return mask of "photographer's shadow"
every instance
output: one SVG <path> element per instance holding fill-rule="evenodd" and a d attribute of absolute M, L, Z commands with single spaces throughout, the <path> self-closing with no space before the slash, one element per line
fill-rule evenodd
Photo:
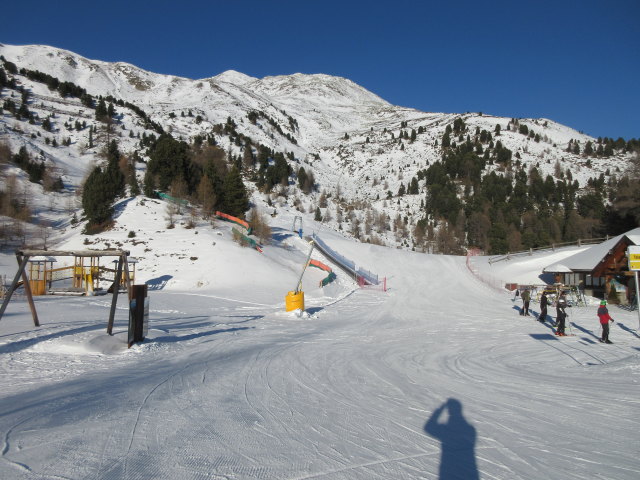
<path fill-rule="evenodd" d="M 475 454 L 476 430 L 462 415 L 462 403 L 455 399 L 450 398 L 436 409 L 424 426 L 425 432 L 441 442 L 441 457 L 439 469 L 439 480 L 451 480 L 455 479 L 474 480 L 480 479 L 477 467 Z M 446 422 L 440 422 L 441 416 L 447 410 L 448 418 Z"/>

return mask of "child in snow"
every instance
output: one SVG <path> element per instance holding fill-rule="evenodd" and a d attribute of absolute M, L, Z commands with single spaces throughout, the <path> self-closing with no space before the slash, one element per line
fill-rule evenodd
<path fill-rule="evenodd" d="M 529 315 L 528 311 L 529 309 L 530 297 L 530 293 L 529 289 L 526 289 L 522 292 L 521 297 L 523 301 L 523 307 L 520 313 L 520 315 L 524 315 L 528 316 Z"/>
<path fill-rule="evenodd" d="M 602 329 L 602 336 L 600 341 L 609 344 L 613 343 L 609 340 L 609 322 L 614 322 L 614 319 L 609 316 L 608 310 L 606 306 L 608 301 L 602 300 L 598 309 L 597 314 L 599 318 Z"/>
<path fill-rule="evenodd" d="M 543 291 L 543 292 L 540 299 L 540 307 L 541 311 L 539 316 L 537 321 L 544 322 L 546 321 L 547 313 L 547 308 L 548 304 L 547 295 L 546 291 Z"/>
<path fill-rule="evenodd" d="M 556 335 L 561 336 L 565 336 L 565 324 L 566 314 L 565 309 L 567 306 L 565 291 L 562 291 L 557 301 L 556 306 L 556 311 L 557 315 L 556 322 L 557 327 L 556 331 Z"/>

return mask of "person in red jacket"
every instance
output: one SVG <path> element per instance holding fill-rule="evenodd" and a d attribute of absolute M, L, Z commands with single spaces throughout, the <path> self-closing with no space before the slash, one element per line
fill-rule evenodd
<path fill-rule="evenodd" d="M 608 312 L 606 300 L 602 300 L 598 309 L 597 314 L 599 318 L 602 329 L 602 336 L 600 341 L 604 343 L 610 344 L 612 343 L 609 339 L 609 322 L 614 322 L 614 319 L 610 317 Z"/>

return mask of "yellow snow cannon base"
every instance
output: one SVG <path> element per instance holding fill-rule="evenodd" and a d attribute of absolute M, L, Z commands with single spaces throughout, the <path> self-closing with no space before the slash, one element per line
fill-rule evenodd
<path fill-rule="evenodd" d="M 285 298 L 285 306 L 287 312 L 292 311 L 298 309 L 304 310 L 304 292 L 300 291 L 296 293 L 295 291 L 290 291 Z"/>

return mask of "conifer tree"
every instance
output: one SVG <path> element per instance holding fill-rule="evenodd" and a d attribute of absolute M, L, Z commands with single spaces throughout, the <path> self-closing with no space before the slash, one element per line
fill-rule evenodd
<path fill-rule="evenodd" d="M 243 217 L 249 206 L 248 198 L 246 190 L 238 169 L 234 166 L 228 172 L 224 179 L 223 188 L 223 202 L 225 213 L 239 217 Z"/>
<path fill-rule="evenodd" d="M 106 104 L 103 98 L 100 98 L 95 110 L 95 116 L 96 120 L 105 122 L 108 116 L 108 113 Z"/>
<path fill-rule="evenodd" d="M 144 175 L 143 184 L 143 191 L 144 195 L 150 198 L 154 198 L 156 188 L 155 177 L 149 169 L 148 167 Z"/>
<path fill-rule="evenodd" d="M 594 151 L 592 142 L 590 141 L 588 141 L 585 146 L 584 152 L 583 152 L 585 156 L 589 156 L 593 155 Z"/>

